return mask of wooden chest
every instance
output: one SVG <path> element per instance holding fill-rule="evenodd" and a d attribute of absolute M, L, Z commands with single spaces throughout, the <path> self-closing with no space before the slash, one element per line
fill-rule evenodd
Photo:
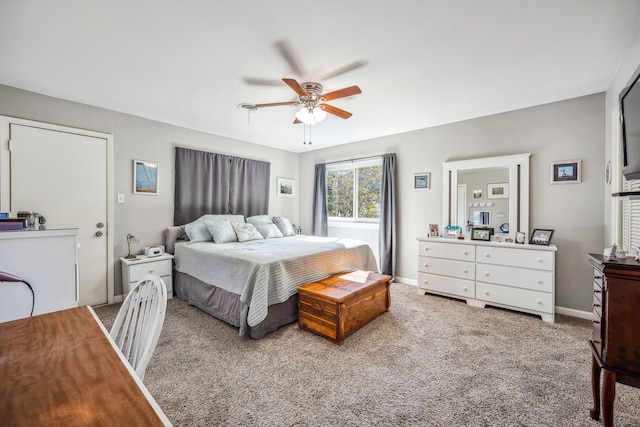
<path fill-rule="evenodd" d="M 344 338 L 351 334 L 382 313 L 387 311 L 390 305 L 390 284 L 391 276 L 370 272 L 363 283 L 342 278 L 346 274 L 340 274 L 298 287 L 299 295 L 299 327 L 325 337 L 336 344 L 341 344 Z"/>

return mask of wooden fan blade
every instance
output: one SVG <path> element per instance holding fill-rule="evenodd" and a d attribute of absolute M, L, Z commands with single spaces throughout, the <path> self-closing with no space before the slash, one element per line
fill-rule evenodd
<path fill-rule="evenodd" d="M 327 74 L 326 74 L 320 78 L 321 81 L 324 80 L 340 75 L 363 66 L 367 63 L 363 61 L 356 61 L 352 63 L 342 67 Z"/>
<path fill-rule="evenodd" d="M 345 88 L 325 94 L 321 95 L 321 98 L 327 101 L 333 100 L 335 99 L 342 98 L 355 95 L 362 93 L 360 89 L 357 85 L 356 85 Z"/>
<path fill-rule="evenodd" d="M 301 103 L 297 102 L 290 102 L 292 101 L 288 102 L 269 103 L 261 104 L 255 104 L 255 107 L 259 108 L 266 107 L 278 106 L 289 105 L 298 105 Z"/>
<path fill-rule="evenodd" d="M 304 70 L 300 64 L 290 45 L 287 41 L 282 40 L 275 43 L 276 48 L 280 54 L 285 60 L 289 66 L 292 72 L 294 72 L 297 76 L 302 78 L 306 74 Z"/>
<path fill-rule="evenodd" d="M 323 109 L 327 112 L 347 120 L 353 114 L 346 111 L 328 104 L 320 104 L 320 107 Z"/>
<path fill-rule="evenodd" d="M 301 121 L 296 118 L 293 123 L 294 124 L 298 124 L 302 123 Z"/>
<path fill-rule="evenodd" d="M 305 97 L 309 96 L 308 94 L 302 87 L 295 79 L 285 78 L 281 79 L 290 87 L 300 96 L 305 96 Z"/>

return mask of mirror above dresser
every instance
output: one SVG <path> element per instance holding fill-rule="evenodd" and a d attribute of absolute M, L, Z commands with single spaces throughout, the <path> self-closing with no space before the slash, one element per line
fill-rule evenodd
<path fill-rule="evenodd" d="M 500 233 L 504 236 L 513 238 L 517 230 L 529 234 L 529 163 L 530 153 L 522 154 L 461 160 L 445 162 L 443 166 L 443 229 L 448 225 L 457 225 L 467 234 L 467 224 L 493 227 L 496 233 Z"/>

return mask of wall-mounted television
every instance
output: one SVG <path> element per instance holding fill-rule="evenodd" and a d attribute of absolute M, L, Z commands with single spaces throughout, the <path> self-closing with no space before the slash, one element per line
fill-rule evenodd
<path fill-rule="evenodd" d="M 640 178 L 640 83 L 638 82 L 640 75 L 639 73 L 630 85 L 623 90 L 620 95 L 620 108 L 622 119 L 623 159 L 623 174 L 626 180 L 636 179 Z"/>

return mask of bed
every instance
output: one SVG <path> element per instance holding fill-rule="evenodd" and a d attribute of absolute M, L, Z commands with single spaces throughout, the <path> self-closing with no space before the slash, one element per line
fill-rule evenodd
<path fill-rule="evenodd" d="M 174 294 L 211 315 L 238 328 L 241 336 L 258 339 L 282 326 L 297 321 L 297 286 L 336 274 L 358 270 L 378 271 L 375 258 L 367 243 L 359 240 L 295 235 L 285 237 L 217 244 L 212 241 L 184 241 L 185 234 L 184 225 L 167 228 L 165 235 L 165 246 L 167 251 L 174 254 Z"/>

